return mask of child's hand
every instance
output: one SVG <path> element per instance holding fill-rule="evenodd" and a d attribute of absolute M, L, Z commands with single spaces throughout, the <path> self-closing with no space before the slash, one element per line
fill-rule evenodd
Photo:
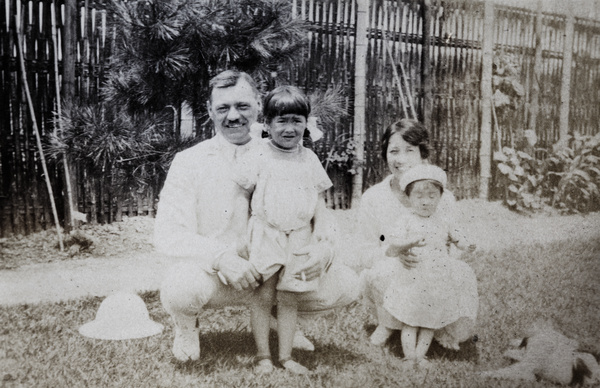
<path fill-rule="evenodd" d="M 423 237 L 418 237 L 410 244 L 412 244 L 411 248 L 414 247 L 422 247 L 426 246 L 425 238 Z"/>
<path fill-rule="evenodd" d="M 424 238 L 419 236 L 414 238 L 415 239 L 400 241 L 396 241 L 392 240 L 389 246 L 386 251 L 386 256 L 393 257 L 406 256 L 412 248 L 417 247 L 422 247 L 426 245 Z"/>

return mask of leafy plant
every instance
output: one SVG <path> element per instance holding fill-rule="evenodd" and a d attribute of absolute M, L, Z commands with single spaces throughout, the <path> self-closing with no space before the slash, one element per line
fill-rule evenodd
<path fill-rule="evenodd" d="M 181 140 L 175 133 L 170 115 L 163 112 L 157 113 L 132 114 L 123 110 L 111 110 L 103 104 L 87 105 L 79 105 L 65 106 L 59 118 L 61 131 L 49 136 L 46 147 L 49 156 L 58 160 L 64 154 L 84 168 L 88 175 L 103 182 L 113 195 L 128 195 L 131 190 L 140 190 L 149 185 L 156 187 L 162 182 L 172 159 L 177 151 L 187 147 L 191 144 L 190 140 Z"/>
<path fill-rule="evenodd" d="M 543 162 L 534 158 L 526 152 L 516 150 L 509 147 L 503 147 L 502 151 L 498 151 L 494 153 L 494 159 L 497 163 L 497 167 L 500 174 L 499 184 L 504 190 L 504 203 L 510 208 L 517 211 L 530 212 L 538 210 L 542 208 L 544 203 L 544 190 L 545 168 Z"/>
<path fill-rule="evenodd" d="M 360 162 L 357 158 L 357 144 L 348 134 L 342 134 L 337 136 L 336 140 L 331 147 L 325 159 L 325 168 L 326 170 L 332 167 L 336 167 L 353 175 L 356 174 L 357 170 L 364 162 Z"/>
<path fill-rule="evenodd" d="M 600 133 L 594 136 L 582 136 L 576 133 L 566 141 L 557 144 L 550 155 L 543 159 L 537 159 L 525 152 L 506 147 L 500 152 L 496 152 L 494 156 L 500 176 L 498 185 L 504 189 L 504 202 L 509 208 L 519 211 L 538 211 L 546 204 L 566 213 L 573 213 L 594 211 L 600 209 Z M 536 151 L 546 151 L 537 148 Z"/>
<path fill-rule="evenodd" d="M 600 209 L 600 133 L 593 136 L 582 136 L 576 133 L 567 142 L 559 143 L 552 155 L 547 159 L 548 167 L 548 174 L 554 179 L 555 185 L 553 189 L 552 205 L 566 212 L 587 212 Z"/>
<path fill-rule="evenodd" d="M 525 94 L 524 88 L 520 82 L 520 76 L 517 64 L 514 57 L 506 54 L 500 53 L 494 57 L 493 66 L 493 77 L 492 81 L 494 89 L 494 106 L 500 108 L 509 106 L 515 108 L 521 99 Z"/>
<path fill-rule="evenodd" d="M 348 116 L 348 112 L 345 106 L 345 93 L 341 86 L 337 85 L 329 88 L 325 91 L 317 90 L 309 94 L 309 97 L 311 105 L 311 115 L 318 118 L 318 124 L 324 132 L 331 130 L 344 118 Z"/>

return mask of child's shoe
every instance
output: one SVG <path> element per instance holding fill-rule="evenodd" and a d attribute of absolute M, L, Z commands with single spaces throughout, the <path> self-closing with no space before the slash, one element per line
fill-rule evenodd
<path fill-rule="evenodd" d="M 256 374 L 267 374 L 272 373 L 274 368 L 273 364 L 271 360 L 271 356 L 270 355 L 268 356 L 257 356 L 256 358 L 257 362 L 256 366 L 254 370 Z"/>
<path fill-rule="evenodd" d="M 305 367 L 289 358 L 281 360 L 280 359 L 280 363 L 283 367 L 283 368 L 295 374 L 299 374 L 304 375 L 309 373 L 309 370 Z"/>

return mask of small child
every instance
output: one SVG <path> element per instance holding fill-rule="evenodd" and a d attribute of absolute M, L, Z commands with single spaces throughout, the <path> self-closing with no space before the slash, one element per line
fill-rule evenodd
<path fill-rule="evenodd" d="M 270 373 L 273 369 L 269 346 L 269 329 L 270 313 L 276 297 L 277 301 L 277 328 L 279 340 L 279 362 L 286 369 L 298 374 L 308 373 L 308 369 L 291 359 L 293 336 L 296 329 L 298 294 L 316 290 L 319 285 L 319 278 L 308 280 L 303 272 L 298 273 L 308 256 L 293 254 L 309 245 L 317 243 L 325 236 L 318 230 L 326 230 L 323 219 L 326 210 L 323 192 L 331 187 L 332 183 L 316 155 L 301 144 L 311 107 L 308 97 L 296 87 L 282 86 L 275 89 L 265 97 L 263 115 L 270 138 L 262 141 L 261 146 L 249 152 L 239 162 L 241 175 L 238 184 L 252 192 L 251 207 L 252 215 L 249 222 L 249 259 L 262 276 L 263 284 L 257 288 L 251 311 L 251 322 L 257 348 L 257 373 Z"/>
<path fill-rule="evenodd" d="M 416 267 L 408 269 L 399 264 L 398 274 L 392 281 L 385 293 L 383 307 L 395 318 L 404 324 L 401 335 L 402 347 L 406 359 L 422 364 L 427 363 L 425 356 L 434 337 L 443 346 L 457 350 L 476 317 L 478 308 L 477 280 L 471 268 L 465 262 L 452 258 L 448 253 L 448 242 L 453 243 L 457 248 L 473 252 L 477 247 L 473 244 L 469 244 L 452 224 L 436 211 L 447 180 L 445 172 L 435 165 L 422 164 L 411 168 L 400 179 L 400 188 L 407 194 L 410 203 L 411 213 L 406 219 L 401 220 L 396 229 L 398 234 L 389 238 L 390 245 L 386 252 L 387 256 L 396 256 L 409 250 L 420 259 Z M 380 325 L 376 330 L 390 330 Z"/>

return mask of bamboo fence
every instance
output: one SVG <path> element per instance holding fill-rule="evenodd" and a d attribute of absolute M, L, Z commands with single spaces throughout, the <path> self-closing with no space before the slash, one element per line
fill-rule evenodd
<path fill-rule="evenodd" d="M 363 189 L 383 179 L 386 171 L 380 156 L 380 138 L 385 127 L 405 115 L 394 74 L 404 73 L 403 81 L 408 84 L 417 114 L 431 129 L 432 162 L 447 170 L 451 189 L 458 198 L 471 198 L 480 195 L 481 94 L 482 48 L 484 32 L 484 4 L 480 1 L 444 1 L 432 1 L 430 7 L 424 7 L 425 2 L 406 0 L 372 0 L 368 11 Z M 20 4 L 24 4 L 25 35 L 24 49 L 28 80 L 42 137 L 55 130 L 52 115 L 56 102 L 56 80 L 51 35 L 51 0 L 5 0 L 0 13 L 0 236 L 30 233 L 52 227 L 51 210 L 30 116 L 23 92 L 18 68 L 14 19 Z M 495 6 L 493 29 L 494 60 L 502 56 L 514 64 L 525 93 L 512 109 L 497 109 L 499 132 L 492 135 L 492 148 L 515 143 L 519 132 L 533 123 L 541 147 L 549 148 L 558 140 L 561 132 L 561 89 L 565 48 L 564 35 L 569 23 L 565 15 L 541 14 L 541 23 L 534 10 Z M 354 136 L 356 5 L 352 0 L 294 0 L 296 16 L 309 22 L 308 43 L 302 55 L 306 60 L 288 68 L 289 81 L 310 92 L 338 86 L 345 91 L 345 102 L 349 115 L 326 133 L 323 140 L 315 144 L 315 150 L 323 159 L 333 150 L 343 149 Z M 110 54 L 111 31 L 106 30 L 105 0 L 78 0 L 71 16 L 76 25 L 71 33 L 65 30 L 66 4 L 63 0 L 56 2 L 59 70 L 64 91 L 81 101 L 96 101 L 103 78 L 103 72 Z M 600 21 L 575 18 L 573 22 L 573 43 L 571 52 L 568 122 L 570 130 L 585 134 L 597 134 L 600 114 Z M 78 209 L 95 222 L 110 222 L 122 216 L 153 215 L 160 187 L 151 187 L 143 193 L 133 192 L 117 201 L 110 197 L 108 188 L 103 187 L 80 166 L 70 166 L 75 179 L 73 189 Z M 329 169 L 335 187 L 328 192 L 328 205 L 333 208 L 349 208 L 352 191 L 352 175 L 343 166 Z M 65 213 L 66 193 L 62 165 L 47 166 L 60 215 Z"/>

